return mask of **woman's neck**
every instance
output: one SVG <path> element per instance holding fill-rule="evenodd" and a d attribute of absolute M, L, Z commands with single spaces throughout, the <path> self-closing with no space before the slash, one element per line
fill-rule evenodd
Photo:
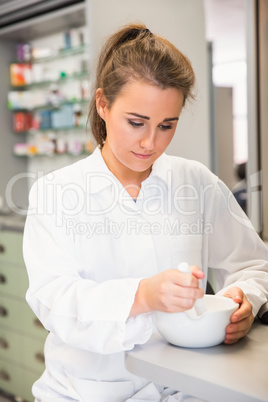
<path fill-rule="evenodd" d="M 140 172 L 134 171 L 129 168 L 123 164 L 116 158 L 112 152 L 107 152 L 107 148 L 104 146 L 102 149 L 102 156 L 108 168 L 113 174 L 120 182 L 133 199 L 137 198 L 139 194 L 142 182 L 150 175 L 152 167 L 151 167 L 145 171 Z"/>

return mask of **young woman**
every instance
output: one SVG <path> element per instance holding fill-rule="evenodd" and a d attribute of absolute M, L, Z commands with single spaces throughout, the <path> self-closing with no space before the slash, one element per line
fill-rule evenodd
<path fill-rule="evenodd" d="M 74 164 L 49 174 L 35 182 L 30 193 L 30 202 L 24 237 L 24 255 L 29 277 L 28 303 L 49 332 L 45 346 L 46 370 L 33 387 L 33 393 L 37 401 L 74 401 L 113 402 L 145 400 L 160 401 L 163 387 L 132 375 L 124 368 L 124 352 L 149 340 L 153 330 L 152 311 L 157 310 L 171 312 L 184 311 L 192 307 L 196 299 L 203 296 L 209 267 L 214 270 L 216 291 L 241 305 L 232 317 L 232 322 L 226 329 L 225 344 L 232 344 L 247 334 L 260 307 L 267 301 L 268 281 L 268 255 L 267 250 L 225 185 L 200 163 L 166 155 L 165 151 L 173 137 L 184 105 L 188 98 L 193 98 L 194 72 L 188 59 L 166 40 L 151 33 L 144 25 L 130 25 L 117 32 L 109 38 L 100 56 L 97 71 L 96 85 L 90 111 L 91 128 L 98 146 L 92 155 Z M 187 260 L 191 266 L 192 274 L 181 273 L 177 269 L 178 263 Z M 172 391 L 165 390 L 166 395 Z"/>

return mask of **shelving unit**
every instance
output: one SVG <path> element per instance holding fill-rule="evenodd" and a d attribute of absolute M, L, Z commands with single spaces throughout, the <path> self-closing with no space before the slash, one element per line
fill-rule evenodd
<path fill-rule="evenodd" d="M 69 156 L 87 155 L 93 151 L 93 142 L 85 137 L 82 141 L 77 134 L 77 129 L 81 133 L 86 131 L 86 125 L 88 102 L 89 73 L 87 68 L 88 62 L 82 58 L 88 47 L 83 43 L 76 46 L 56 50 L 48 49 L 49 55 L 45 57 L 18 60 L 10 64 L 11 78 L 11 89 L 8 100 L 8 109 L 13 113 L 14 131 L 25 136 L 26 142 L 15 144 L 13 151 L 16 156 L 48 156 L 65 154 Z M 76 90 L 74 94 L 64 88 L 69 84 L 73 87 L 76 82 Z M 38 65 L 38 78 L 33 71 Z M 53 80 L 45 78 L 53 73 Z M 70 141 L 70 133 L 77 137 Z M 71 70 L 66 69 L 71 64 Z M 73 63 L 77 57 L 77 64 Z M 62 136 L 67 132 L 68 136 Z"/>
<path fill-rule="evenodd" d="M 0 119 L 1 123 L 0 130 L 1 141 L 0 156 L 2 167 L 0 174 L 0 199 L 5 201 L 6 197 L 5 192 L 10 181 L 17 177 L 23 177 L 16 181 L 12 189 L 13 204 L 26 209 L 28 204 L 28 193 L 33 181 L 32 177 L 39 172 L 46 173 L 76 161 L 76 156 L 55 154 L 54 158 L 48 157 L 37 158 L 29 157 L 17 157 L 13 152 L 14 145 L 19 142 L 25 143 L 33 139 L 33 135 L 21 133 L 19 134 L 14 133 L 12 125 L 12 119 L 14 111 L 8 110 L 6 103 L 7 95 L 11 89 L 10 84 L 10 65 L 17 60 L 16 47 L 18 43 L 32 43 L 36 46 L 44 46 L 48 44 L 47 38 L 50 37 L 49 43 L 58 47 L 65 48 L 63 42 L 58 46 L 56 37 L 61 33 L 74 29 L 81 29 L 84 33 L 84 42 L 86 43 L 89 36 L 89 29 L 87 25 L 87 21 L 86 2 L 82 0 L 75 4 L 65 5 L 61 8 L 41 15 L 35 15 L 28 19 L 18 21 L 15 23 L 5 27 L 0 27 L 0 63 L 1 77 L 0 86 L 1 96 Z M 87 45 L 80 46 L 79 42 L 75 43 L 71 43 L 72 49 L 65 49 L 61 52 L 50 57 L 50 63 L 54 63 L 53 57 L 60 57 L 64 65 L 70 64 L 68 58 L 71 52 L 76 54 L 70 58 L 78 58 L 84 54 L 90 60 L 90 51 Z M 76 130 L 77 138 L 83 140 L 90 139 L 90 135 L 84 130 Z M 44 91 L 49 87 L 41 86 L 29 89 L 14 88 L 19 91 Z M 74 81 L 65 79 L 61 81 L 60 86 L 71 85 Z M 56 135 L 70 137 L 71 132 L 58 132 L 57 130 Z M 41 58 L 34 64 L 41 64 L 46 60 Z M 46 101 L 39 105 L 41 110 L 46 105 Z M 25 109 L 29 110 L 30 108 L 28 104 Z M 86 103 L 82 107 L 87 108 Z M 42 77 L 43 82 L 46 77 Z M 77 95 L 75 100 L 79 100 Z M 43 133 L 37 133 L 38 136 Z M 38 110 L 33 111 L 35 114 Z M 80 154 L 77 159 L 81 158 Z"/>

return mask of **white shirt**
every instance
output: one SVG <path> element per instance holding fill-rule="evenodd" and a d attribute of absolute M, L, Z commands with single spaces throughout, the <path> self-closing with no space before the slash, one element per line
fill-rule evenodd
<path fill-rule="evenodd" d="M 163 154 L 154 164 L 151 175 L 143 182 L 136 203 L 106 166 L 98 148 L 92 155 L 74 164 L 49 174 L 36 182 L 31 189 L 28 217 L 26 221 L 24 237 L 24 256 L 30 283 L 26 297 L 29 304 L 49 332 L 45 347 L 46 371 L 33 387 L 34 395 L 42 401 L 67 399 L 83 401 L 103 402 L 124 401 L 146 386 L 148 382 L 129 373 L 124 366 L 124 352 L 146 342 L 151 336 L 153 329 L 152 314 L 144 314 L 128 318 L 140 280 L 167 269 L 176 268 L 181 260 L 197 265 L 208 275 L 208 267 L 213 270 L 216 290 L 232 286 L 240 286 L 252 304 L 254 315 L 267 300 L 268 292 L 268 251 L 225 185 L 205 167 L 199 163 Z"/>

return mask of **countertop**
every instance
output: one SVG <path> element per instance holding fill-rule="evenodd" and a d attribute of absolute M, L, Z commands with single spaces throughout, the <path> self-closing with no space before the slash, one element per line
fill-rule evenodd
<path fill-rule="evenodd" d="M 165 341 L 159 334 L 155 334 L 147 343 L 141 346 L 137 346 L 131 351 L 127 352 L 126 359 L 126 368 L 134 374 L 159 384 L 176 389 L 211 402 L 268 402 L 268 384 L 267 377 L 268 359 L 268 326 L 261 324 L 256 320 L 248 335 L 232 346 L 223 344 L 210 348 L 188 349 L 174 346 Z"/>

